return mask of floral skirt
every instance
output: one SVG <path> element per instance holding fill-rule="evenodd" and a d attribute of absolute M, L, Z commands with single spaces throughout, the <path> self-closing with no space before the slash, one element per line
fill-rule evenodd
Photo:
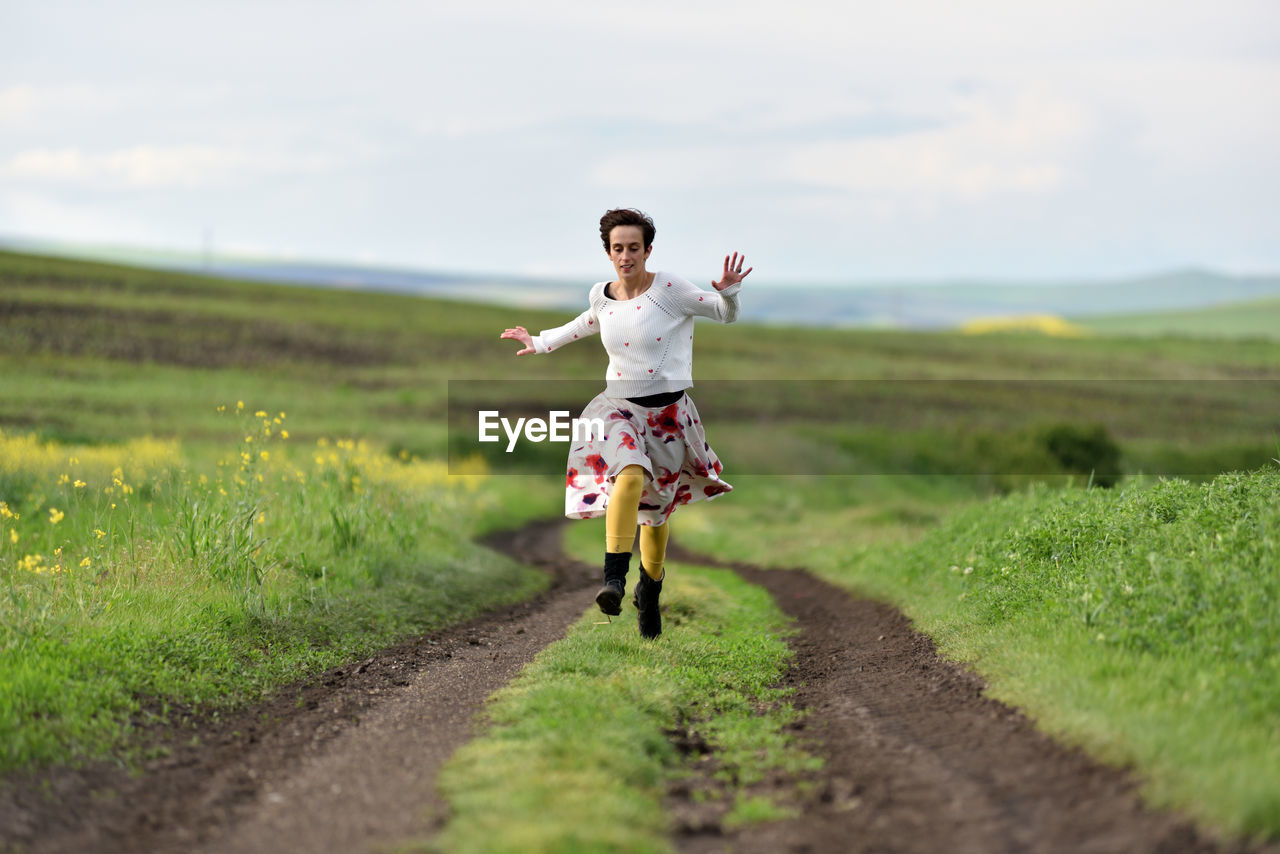
<path fill-rule="evenodd" d="M 565 516 L 576 519 L 604 517 L 614 477 L 628 465 L 640 465 L 648 474 L 639 503 L 638 523 L 657 527 L 665 523 L 677 507 L 694 501 L 707 500 L 732 491 L 732 486 L 719 477 L 723 466 L 707 442 L 698 410 L 687 393 L 667 407 L 646 408 L 601 392 L 583 409 L 580 420 L 600 419 L 605 425 L 603 438 L 594 430 L 587 441 L 574 441 L 568 457 Z"/>

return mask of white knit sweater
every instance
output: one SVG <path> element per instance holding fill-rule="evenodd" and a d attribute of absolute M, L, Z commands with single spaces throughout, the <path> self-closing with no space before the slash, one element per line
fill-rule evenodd
<path fill-rule="evenodd" d="M 629 300 L 614 300 L 605 295 L 606 282 L 598 282 L 591 288 L 588 309 L 565 325 L 541 332 L 531 340 L 538 354 L 549 353 L 575 340 L 599 333 L 609 358 L 606 374 L 606 390 L 610 397 L 625 398 L 681 390 L 692 386 L 692 348 L 695 316 L 707 317 L 723 323 L 732 323 L 738 318 L 740 282 L 719 291 L 703 290 L 680 276 L 659 271 L 645 293 Z"/>

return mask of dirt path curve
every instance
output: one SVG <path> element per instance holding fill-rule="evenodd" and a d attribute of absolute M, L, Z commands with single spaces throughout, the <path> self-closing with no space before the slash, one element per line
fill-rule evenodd
<path fill-rule="evenodd" d="M 1079 750 L 1065 748 L 1036 731 L 1021 713 L 984 696 L 981 678 L 938 656 L 931 640 L 913 629 L 903 613 L 885 604 L 856 598 L 802 570 L 768 571 L 742 564 L 720 563 L 671 544 L 671 559 L 731 567 L 746 579 L 767 589 L 801 629 L 791 643 L 795 656 L 786 682 L 796 690 L 795 704 L 809 713 L 799 737 L 812 752 L 827 759 L 802 818 L 732 835 L 688 821 L 678 841 L 684 852 L 914 852 L 993 854 L 997 852 L 1169 852 L 1271 851 L 1276 848 L 1209 839 L 1176 813 L 1147 810 L 1139 800 L 1132 775 L 1096 764 Z"/>
<path fill-rule="evenodd" d="M 447 811 L 433 787 L 442 762 L 471 737 L 480 704 L 590 607 L 598 570 L 563 557 L 560 523 L 541 522 L 491 538 L 487 545 L 550 571 L 556 581 L 548 594 L 453 628 L 408 642 L 278 692 L 272 700 L 220 719 L 194 720 L 152 736 L 151 742 L 170 751 L 133 777 L 106 763 L 79 769 L 62 768 L 0 782 L 0 851 L 65 852 L 352 852 L 384 850 L 398 841 L 429 837 Z M 984 697 L 981 679 L 936 655 L 933 645 L 891 606 L 854 598 L 800 570 L 772 572 L 731 564 L 743 577 L 768 589 L 800 627 L 788 681 L 807 716 L 800 734 L 811 751 L 827 759 L 802 818 L 732 833 L 698 818 L 699 805 L 674 793 L 668 801 L 678 822 L 676 842 L 684 852 L 738 851 L 745 852 L 1154 852 L 1277 851 L 1228 841 L 1216 843 L 1174 814 L 1143 809 L 1127 774 L 1100 766 L 1038 734 L 1021 714 Z M 672 544 L 671 559 L 715 565 Z"/>
<path fill-rule="evenodd" d="M 492 537 L 484 544 L 550 572 L 554 580 L 551 591 L 528 602 L 496 611 L 468 623 L 384 650 L 371 658 L 281 690 L 271 700 L 219 720 L 202 719 L 154 735 L 153 743 L 170 751 L 167 757 L 146 762 L 141 775 L 131 776 L 106 762 L 81 769 L 62 768 L 0 783 L 0 851 L 63 852 L 354 852 L 378 850 L 388 843 L 431 834 L 446 812 L 435 790 L 436 773 L 446 759 L 473 735 L 474 716 L 487 696 L 510 680 L 541 648 L 558 639 L 592 602 L 599 570 L 562 558 L 560 524 L 543 523 Z"/>

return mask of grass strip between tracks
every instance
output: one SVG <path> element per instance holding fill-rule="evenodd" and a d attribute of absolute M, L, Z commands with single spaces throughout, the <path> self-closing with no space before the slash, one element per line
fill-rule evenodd
<path fill-rule="evenodd" d="M 713 785 L 694 785 L 695 797 L 723 798 L 726 826 L 787 815 L 786 792 L 771 798 L 750 789 L 769 773 L 812 767 L 817 763 L 792 744 L 782 727 L 796 714 L 777 685 L 791 654 L 785 642 L 789 624 L 767 593 L 727 571 L 681 566 L 671 568 L 664 591 L 665 633 L 655 642 L 639 638 L 630 601 L 610 625 L 594 609 L 573 626 L 566 638 L 543 651 L 514 682 L 490 699 L 488 733 L 459 750 L 441 774 L 441 789 L 453 807 L 453 817 L 430 850 L 466 852 L 601 850 L 636 852 L 669 852 L 671 821 L 662 803 L 669 782 L 713 768 Z M 713 753 L 684 755 L 670 737 L 673 731 L 706 743 Z M 569 537 L 579 544 L 587 526 L 575 526 Z"/>

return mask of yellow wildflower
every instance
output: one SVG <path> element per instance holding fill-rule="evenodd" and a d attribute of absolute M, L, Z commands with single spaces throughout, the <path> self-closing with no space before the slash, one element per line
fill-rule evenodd
<path fill-rule="evenodd" d="M 19 536 L 16 530 L 11 528 L 10 533 L 10 539 L 13 544 L 17 544 L 19 541 Z"/>
<path fill-rule="evenodd" d="M 54 552 L 55 556 L 61 556 L 62 552 L 62 547 L 58 546 L 60 547 L 55 548 Z"/>
<path fill-rule="evenodd" d="M 239 410 L 243 410 L 244 408 L 244 402 L 242 401 L 238 401 L 237 404 L 237 409 Z"/>
<path fill-rule="evenodd" d="M 258 410 L 260 411 L 255 412 L 255 417 L 264 418 L 268 417 L 266 412 L 262 410 Z"/>
<path fill-rule="evenodd" d="M 83 568 L 88 568 L 91 564 L 90 558 L 86 557 L 80 562 L 79 566 Z"/>
<path fill-rule="evenodd" d="M 259 512 L 255 520 L 255 524 L 262 525 L 265 521 L 265 513 Z"/>
<path fill-rule="evenodd" d="M 106 536 L 106 532 L 99 529 L 95 528 L 93 532 L 96 536 L 100 539 Z"/>
<path fill-rule="evenodd" d="M 70 478 L 68 474 L 65 473 L 60 475 L 57 481 L 58 485 L 63 485 L 70 482 Z"/>
<path fill-rule="evenodd" d="M 250 435 L 245 437 L 245 442 L 248 443 L 252 443 L 254 438 Z"/>
<path fill-rule="evenodd" d="M 282 430 L 281 433 L 281 438 L 286 440 L 289 438 L 289 434 L 287 430 Z"/>
<path fill-rule="evenodd" d="M 269 460 L 269 452 L 263 449 L 260 453 L 261 459 L 265 460 Z"/>
<path fill-rule="evenodd" d="M 0 518 L 12 519 L 16 520 L 20 518 L 19 516 L 11 511 L 6 502 L 0 501 Z"/>
<path fill-rule="evenodd" d="M 84 488 L 87 484 L 83 481 L 78 479 L 74 481 L 73 486 L 76 488 Z"/>
<path fill-rule="evenodd" d="M 49 519 L 50 524 L 58 524 L 65 516 L 65 514 L 55 508 L 51 507 L 50 506 L 49 511 L 50 516 Z"/>
<path fill-rule="evenodd" d="M 278 417 L 282 420 L 283 420 L 287 417 L 286 416 L 285 412 L 281 411 Z"/>

